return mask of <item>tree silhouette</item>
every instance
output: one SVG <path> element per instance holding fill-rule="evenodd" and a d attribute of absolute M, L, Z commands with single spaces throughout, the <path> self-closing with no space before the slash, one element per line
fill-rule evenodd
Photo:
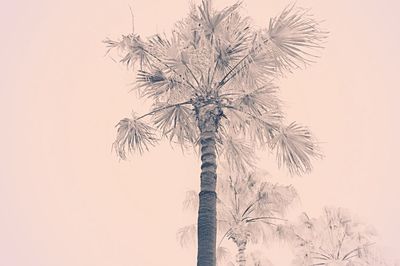
<path fill-rule="evenodd" d="M 284 117 L 277 94 L 278 88 L 274 81 L 295 69 L 304 67 L 315 59 L 315 50 L 319 48 L 326 34 L 319 29 L 318 22 L 305 10 L 291 6 L 287 8 L 278 16 L 271 19 L 267 27 L 255 30 L 251 25 L 249 17 L 241 17 L 239 12 L 240 2 L 219 11 L 212 8 L 210 0 L 203 0 L 199 6 L 192 5 L 188 16 L 176 23 L 170 35 L 158 34 L 145 38 L 133 32 L 116 41 L 109 39 L 104 40 L 110 50 L 117 50 L 123 64 L 130 68 L 136 68 L 136 89 L 142 97 L 150 99 L 153 103 L 150 112 L 122 119 L 117 125 L 117 136 L 113 146 L 119 157 L 125 160 L 128 152 L 143 152 L 163 137 L 185 148 L 189 146 L 199 147 L 201 162 L 201 190 L 199 196 L 200 202 L 198 214 L 198 265 L 203 266 L 215 265 L 216 235 L 216 209 L 217 155 L 227 160 L 233 169 L 243 171 L 254 165 L 253 146 L 270 148 L 275 151 L 279 167 L 284 164 L 292 174 L 302 174 L 311 170 L 311 157 L 319 155 L 314 139 L 307 128 L 296 123 L 284 124 Z"/>
<path fill-rule="evenodd" d="M 386 265 L 384 261 L 380 256 L 376 248 L 374 229 L 356 221 L 346 210 L 338 208 L 325 208 L 324 213 L 320 218 L 316 219 L 309 218 L 305 213 L 300 217 L 300 223 L 295 226 L 293 230 L 294 234 L 293 244 L 294 244 L 296 257 L 292 264 L 302 266 L 319 265 L 342 266 Z"/>
<path fill-rule="evenodd" d="M 231 175 L 227 178 L 221 178 L 218 183 L 217 190 L 218 194 L 217 205 L 217 219 L 219 235 L 219 248 L 225 239 L 232 240 L 237 249 L 236 261 L 236 265 L 241 266 L 246 266 L 246 251 L 247 247 L 250 242 L 254 244 L 272 239 L 267 239 L 274 234 L 280 237 L 285 233 L 283 224 L 285 211 L 293 201 L 297 199 L 297 194 L 293 187 L 273 184 L 261 180 L 261 176 L 255 173 L 243 175 Z M 194 225 L 182 228 L 178 233 L 182 245 L 189 241 L 194 238 L 196 229 Z M 187 192 L 187 194 L 184 204 L 185 208 L 191 207 L 193 209 L 197 209 L 198 203 L 195 191 Z M 225 253 L 223 248 L 219 251 Z"/>

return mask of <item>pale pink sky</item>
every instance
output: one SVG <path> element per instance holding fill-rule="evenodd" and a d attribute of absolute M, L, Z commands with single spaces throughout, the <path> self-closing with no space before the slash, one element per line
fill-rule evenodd
<path fill-rule="evenodd" d="M 104 55 L 105 49 L 101 41 L 106 37 L 115 37 L 131 31 L 129 4 L 134 9 L 136 31 L 145 35 L 168 30 L 174 21 L 186 14 L 188 4 L 186 0 L 162 1 L 92 1 L 34 1 L 20 0 L 3 3 L 0 13 L 1 48 L 0 53 L 0 119 L 2 126 L 0 133 L 0 266 L 128 266 L 195 265 L 195 250 L 181 250 L 175 239 L 176 230 L 193 218 L 182 213 L 181 203 L 186 189 L 194 189 L 198 187 L 199 162 L 195 155 L 182 155 L 179 148 L 171 149 L 170 144 L 164 143 L 142 156 L 135 156 L 128 162 L 119 162 L 110 151 L 115 135 L 114 126 L 118 120 L 130 114 L 131 110 L 144 111 L 142 103 L 137 101 L 134 94 L 128 94 L 129 85 L 134 79 L 131 73 Z M 313 174 L 299 178 L 289 178 L 287 172 L 276 170 L 274 158 L 270 155 L 263 156 L 260 165 L 275 176 L 274 182 L 295 183 L 302 198 L 303 208 L 316 216 L 324 205 L 345 206 L 365 221 L 375 226 L 380 236 L 380 242 L 390 258 L 399 255 L 400 223 L 398 153 L 400 147 L 398 118 L 400 43 L 398 11 L 400 7 L 398 1 L 347 0 L 325 1 L 298 0 L 297 5 L 312 8 L 314 14 L 325 21 L 324 25 L 331 33 L 319 62 L 306 70 L 296 72 L 280 83 L 289 118 L 308 125 L 322 143 L 325 159 L 316 162 Z M 244 11 L 259 26 L 266 25 L 269 17 L 278 14 L 289 2 L 280 0 L 261 1 L 244 0 Z M 276 265 L 288 265 L 289 258 L 280 259 L 276 254 L 271 255 Z M 220 7 L 233 1 L 217 1 Z"/>

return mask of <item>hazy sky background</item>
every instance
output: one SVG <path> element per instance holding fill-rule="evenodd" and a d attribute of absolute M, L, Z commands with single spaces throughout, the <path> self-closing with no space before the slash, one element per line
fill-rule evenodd
<path fill-rule="evenodd" d="M 195 265 L 195 249 L 182 250 L 178 245 L 175 236 L 177 229 L 194 218 L 182 213 L 182 202 L 186 190 L 198 188 L 200 160 L 193 154 L 182 155 L 179 149 L 164 143 L 142 156 L 133 156 L 129 162 L 120 162 L 110 150 L 115 134 L 114 125 L 133 110 L 141 112 L 146 110 L 129 89 L 134 77 L 121 65 L 104 56 L 105 48 L 101 41 L 106 37 L 116 38 L 131 31 L 130 4 L 135 12 L 135 32 L 146 35 L 169 30 L 173 23 L 184 16 L 188 9 L 188 0 L 162 1 L 109 1 L 101 0 L 39 1 L 16 0 L 2 3 L 0 14 L 1 47 L 0 52 L 0 120 L 2 124 L 0 135 L 0 266 L 126 266 Z M 315 162 L 314 172 L 307 176 L 290 178 L 287 172 L 276 169 L 274 157 L 266 152 L 262 153 L 259 165 L 275 176 L 273 182 L 294 183 L 302 199 L 302 208 L 312 215 L 318 215 L 324 205 L 347 207 L 367 223 L 374 225 L 380 236 L 380 243 L 389 258 L 399 256 L 400 222 L 398 154 L 400 147 L 398 118 L 400 41 L 398 12 L 400 5 L 397 1 L 347 0 L 325 1 L 297 0 L 298 6 L 309 7 L 331 33 L 319 62 L 304 71 L 297 71 L 281 82 L 281 92 L 289 119 L 308 125 L 321 142 L 325 156 L 324 160 Z M 289 2 L 280 0 L 244 0 L 243 12 L 251 17 L 258 26 L 266 25 L 270 17 L 278 14 Z M 290 258 L 268 251 L 276 265 L 289 265 Z M 217 6 L 222 7 L 233 1 L 218 1 Z"/>

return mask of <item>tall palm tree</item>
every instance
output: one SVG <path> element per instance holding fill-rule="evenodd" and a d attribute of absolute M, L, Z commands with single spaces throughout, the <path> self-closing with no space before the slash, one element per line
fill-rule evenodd
<path fill-rule="evenodd" d="M 380 256 L 375 243 L 375 234 L 372 228 L 356 221 L 346 210 L 338 208 L 325 208 L 323 215 L 317 219 L 309 218 L 305 213 L 301 216 L 300 221 L 293 229 L 294 236 L 293 241 L 296 256 L 293 265 L 302 266 L 319 265 L 342 266 L 386 265 L 384 261 Z"/>
<path fill-rule="evenodd" d="M 320 48 L 326 33 L 320 30 L 317 21 L 305 10 L 291 6 L 287 8 L 278 16 L 271 19 L 268 26 L 261 29 L 252 29 L 250 19 L 239 14 L 240 2 L 219 11 L 212 9 L 211 0 L 203 0 L 199 6 L 192 5 L 188 16 L 176 23 L 170 35 L 158 34 L 145 38 L 133 32 L 116 41 L 109 39 L 104 41 L 110 49 L 117 49 L 121 57 L 120 61 L 128 67 L 136 69 L 136 88 L 142 97 L 148 98 L 154 102 L 149 113 L 122 119 L 117 125 L 117 137 L 113 145 L 118 155 L 124 160 L 129 152 L 143 152 L 163 137 L 184 147 L 199 146 L 201 162 L 201 190 L 199 194 L 200 203 L 198 213 L 198 266 L 215 266 L 216 231 L 216 160 L 217 154 L 227 159 L 234 168 L 243 170 L 253 165 L 252 150 L 255 143 L 260 147 L 267 146 L 276 151 L 276 155 L 279 166 L 285 164 L 291 173 L 300 174 L 311 170 L 311 162 L 310 158 L 319 154 L 314 139 L 307 128 L 295 123 L 284 126 L 283 117 L 274 81 L 286 73 L 305 66 L 313 61 L 316 49 Z"/>
<path fill-rule="evenodd" d="M 237 266 L 246 266 L 246 250 L 249 243 L 255 244 L 262 240 L 266 240 L 271 233 L 281 234 L 283 226 L 281 221 L 284 221 L 284 216 L 285 212 L 291 203 L 297 198 L 297 194 L 293 187 L 269 183 L 261 180 L 261 176 L 255 173 L 243 175 L 231 175 L 227 178 L 223 178 L 219 180 L 217 188 L 218 195 L 217 202 L 217 219 L 220 238 L 218 248 L 225 239 L 232 240 L 237 249 L 236 262 Z M 196 210 L 198 204 L 196 193 L 192 191 L 187 193 L 184 205 L 186 208 L 189 206 Z M 181 243 L 194 236 L 193 226 L 188 226 L 179 231 Z"/>

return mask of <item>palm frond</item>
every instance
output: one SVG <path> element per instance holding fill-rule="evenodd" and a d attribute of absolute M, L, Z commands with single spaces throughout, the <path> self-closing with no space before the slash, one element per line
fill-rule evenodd
<path fill-rule="evenodd" d="M 253 90 L 240 92 L 236 94 L 233 101 L 233 105 L 239 109 L 247 113 L 254 114 L 252 115 L 260 116 L 265 113 L 272 112 L 277 112 L 280 108 L 280 102 L 276 94 L 278 87 L 272 84 L 267 84 L 265 85 Z"/>
<path fill-rule="evenodd" d="M 222 263 L 226 262 L 232 255 L 228 248 L 222 246 L 218 246 L 216 251 L 217 263 L 219 265 L 223 265 Z"/>
<path fill-rule="evenodd" d="M 194 246 L 196 242 L 197 236 L 197 227 L 195 224 L 191 224 L 193 225 L 190 225 L 180 228 L 177 233 L 177 238 L 179 242 L 182 247 Z"/>
<path fill-rule="evenodd" d="M 158 69 L 157 70 L 150 72 L 139 70 L 137 76 L 137 85 L 136 87 L 139 91 L 141 96 L 153 99 L 155 102 L 170 101 L 184 101 L 190 99 L 191 91 L 187 90 L 187 87 L 183 86 L 182 82 L 174 77 L 167 76 L 165 73 Z"/>
<path fill-rule="evenodd" d="M 246 51 L 241 55 L 241 59 L 237 61 L 221 79 L 217 88 L 223 91 L 230 87 L 234 90 L 238 87 L 240 88 L 244 86 L 252 87 L 256 87 L 269 82 L 277 75 L 277 68 L 275 63 L 265 46 L 265 41 L 258 32 L 256 32 L 251 34 L 251 41 L 247 45 Z M 231 85 L 233 81 L 234 85 Z"/>
<path fill-rule="evenodd" d="M 254 164 L 256 158 L 254 149 L 250 143 L 245 140 L 240 138 L 235 138 L 230 135 L 228 136 L 223 136 L 221 145 L 219 149 L 219 154 L 223 160 L 225 160 L 233 171 L 237 171 L 239 173 L 246 173 L 247 171 L 251 171 L 251 169 L 255 169 L 255 162 Z"/>
<path fill-rule="evenodd" d="M 221 127 L 228 132 L 231 131 L 237 135 L 243 135 L 252 142 L 259 145 L 262 148 L 270 144 L 276 133 L 281 127 L 283 115 L 279 109 L 271 109 L 266 112 L 255 108 L 265 108 L 267 103 L 260 102 L 252 105 L 245 106 L 238 104 L 223 105 L 223 110 L 224 114 L 227 119 L 222 120 Z M 256 115 L 247 111 L 256 111 Z M 254 99 L 248 99 L 249 102 Z M 261 107 L 261 104 L 265 106 Z"/>
<path fill-rule="evenodd" d="M 154 129 L 147 125 L 142 121 L 138 120 L 136 116 L 132 115 L 132 118 L 124 118 L 116 125 L 117 129 L 117 136 L 115 141 L 113 144 L 113 148 L 116 152 L 119 157 L 124 160 L 126 159 L 127 152 L 137 152 L 141 153 L 145 150 L 147 150 L 150 145 L 154 145 L 157 141 Z"/>
<path fill-rule="evenodd" d="M 203 0 L 201 6 L 199 6 L 199 10 L 200 14 L 199 19 L 199 23 L 200 23 L 205 36 L 211 43 L 215 40 L 215 36 L 218 36 L 223 21 L 231 14 L 236 10 L 237 10 L 241 3 L 238 2 L 231 6 L 227 7 L 221 11 L 216 11 L 212 9 L 210 0 Z"/>
<path fill-rule="evenodd" d="M 322 156 L 311 132 L 305 127 L 293 122 L 288 126 L 281 128 L 277 134 L 274 137 L 271 144 L 272 148 L 276 150 L 276 155 L 279 167 L 285 165 L 291 174 L 297 174 L 299 175 L 310 172 L 312 168 L 311 157 L 320 157 Z"/>
<path fill-rule="evenodd" d="M 128 35 L 123 35 L 120 41 L 114 41 L 110 39 L 107 39 L 103 41 L 107 45 L 108 49 L 107 54 L 111 50 L 117 48 L 119 52 L 124 54 L 120 61 L 128 67 L 134 68 L 135 63 L 139 60 L 140 69 L 142 69 L 144 65 L 148 65 L 150 63 L 149 60 L 148 55 L 146 51 L 146 46 L 145 42 L 141 40 L 140 35 L 130 34 Z"/>
<path fill-rule="evenodd" d="M 176 141 L 180 144 L 184 146 L 186 142 L 192 143 L 196 143 L 198 139 L 198 130 L 195 122 L 194 111 L 190 108 L 186 106 L 182 105 L 170 105 L 170 106 L 166 103 L 158 103 L 155 109 L 161 111 L 154 113 L 154 122 L 157 127 L 161 130 L 163 135 L 169 138 L 170 141 Z"/>
<path fill-rule="evenodd" d="M 280 215 L 278 216 L 283 216 L 288 208 L 290 206 L 297 200 L 299 199 L 297 192 L 293 186 L 281 185 L 276 184 L 272 185 L 271 184 L 267 184 L 267 185 L 264 189 L 264 190 L 267 194 L 267 201 L 274 213 Z"/>
<path fill-rule="evenodd" d="M 192 190 L 186 192 L 186 196 L 184 201 L 183 204 L 183 208 L 186 210 L 190 209 L 196 211 L 198 210 L 199 202 L 198 194 L 196 191 Z"/>
<path fill-rule="evenodd" d="M 250 27 L 249 19 L 241 17 L 238 12 L 233 12 L 228 18 L 223 21 L 222 30 L 218 38 L 213 45 L 214 49 L 214 54 L 215 68 L 212 73 L 211 83 L 213 85 L 214 77 L 219 78 L 228 73 L 236 63 L 238 63 L 248 51 L 248 47 L 252 45 L 251 41 L 252 39 L 253 33 Z"/>
<path fill-rule="evenodd" d="M 284 9 L 280 15 L 271 19 L 266 34 L 267 46 L 277 66 L 280 70 L 289 70 L 303 67 L 312 62 L 312 59 L 316 57 L 315 52 L 317 49 L 321 48 L 322 41 L 327 37 L 327 33 L 320 29 L 319 24 L 307 10 L 296 8 L 293 4 Z"/>
<path fill-rule="evenodd" d="M 249 125 L 247 130 L 249 138 L 254 142 L 259 144 L 262 149 L 271 143 L 274 137 L 275 132 L 279 129 L 283 117 L 282 113 L 278 110 L 274 110 L 267 112 L 258 117 L 249 116 L 246 122 Z"/>
<path fill-rule="evenodd" d="M 152 54 L 156 55 L 160 58 L 164 58 L 167 56 L 168 50 L 169 49 L 170 49 L 172 45 L 170 40 L 165 35 L 163 36 L 159 34 L 155 34 L 155 35 L 149 37 L 148 40 L 148 49 Z"/>

